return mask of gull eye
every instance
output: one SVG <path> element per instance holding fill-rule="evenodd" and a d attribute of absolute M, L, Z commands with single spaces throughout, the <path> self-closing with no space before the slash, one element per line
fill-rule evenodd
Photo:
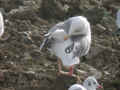
<path fill-rule="evenodd" d="M 88 82 L 88 86 L 91 86 L 91 84 L 92 83 Z"/>
<path fill-rule="evenodd" d="M 96 83 L 97 82 L 93 82 L 94 86 Z"/>

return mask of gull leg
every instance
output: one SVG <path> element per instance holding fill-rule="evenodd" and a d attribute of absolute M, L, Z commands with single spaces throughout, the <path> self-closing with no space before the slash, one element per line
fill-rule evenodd
<path fill-rule="evenodd" d="M 71 76 L 77 79 L 77 83 L 80 83 L 81 81 L 79 75 L 73 74 L 74 70 L 74 65 L 70 67 L 69 70 L 69 76 Z"/>
<path fill-rule="evenodd" d="M 62 64 L 61 59 L 58 59 L 58 75 L 62 74 L 65 75 L 69 75 L 69 73 L 67 72 L 62 71 Z"/>
<path fill-rule="evenodd" d="M 69 69 L 69 75 L 72 76 L 73 72 L 73 68 L 75 67 L 71 66 Z"/>
<path fill-rule="evenodd" d="M 60 59 L 59 58 L 57 62 L 58 64 L 58 76 L 62 75 L 60 74 L 73 77 L 77 79 L 77 83 L 80 83 L 80 77 L 78 75 L 74 74 L 73 75 L 73 70 L 74 66 L 72 66 L 68 69 L 71 71 L 67 72 L 62 71 L 62 63 Z"/>
<path fill-rule="evenodd" d="M 62 74 L 65 75 L 75 77 L 77 76 L 74 74 L 73 73 L 73 66 L 71 66 L 69 70 L 71 71 L 67 72 L 62 71 L 62 63 L 60 59 L 57 60 L 58 66 L 58 75 Z"/>
<path fill-rule="evenodd" d="M 60 59 L 57 60 L 58 66 L 58 75 L 60 75 L 62 70 L 62 64 Z"/>
<path fill-rule="evenodd" d="M 69 72 L 66 72 L 62 71 L 62 63 L 60 59 L 57 60 L 58 66 L 58 76 L 62 75 L 60 74 L 73 77 L 77 79 L 77 83 L 81 83 L 80 77 L 78 75 L 74 74 L 73 75 L 74 69 L 73 71 L 74 65 L 69 68 Z"/>
<path fill-rule="evenodd" d="M 65 75 L 69 75 L 69 72 L 66 72 L 62 71 L 62 64 L 61 59 L 59 59 L 57 60 L 58 66 L 58 75 L 62 75 L 60 74 Z"/>
<path fill-rule="evenodd" d="M 60 74 L 73 77 L 77 79 L 77 83 L 80 83 L 80 77 L 78 75 L 74 74 L 73 75 L 73 70 L 74 66 L 71 66 L 69 70 L 71 71 L 67 72 L 62 71 L 62 63 L 60 59 L 58 61 L 58 76 L 62 75 Z"/>

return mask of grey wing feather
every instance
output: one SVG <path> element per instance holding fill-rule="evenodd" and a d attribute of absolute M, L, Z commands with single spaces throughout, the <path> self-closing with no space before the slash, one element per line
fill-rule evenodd
<path fill-rule="evenodd" d="M 41 51 L 43 47 L 51 48 L 53 42 L 55 41 L 54 38 L 45 38 L 40 46 L 40 51 Z"/>
<path fill-rule="evenodd" d="M 59 28 L 63 28 L 63 26 L 64 22 L 61 22 L 57 24 L 51 28 L 48 32 L 50 34 L 57 30 Z"/>
<path fill-rule="evenodd" d="M 74 41 L 74 45 L 73 52 L 74 56 L 78 56 L 77 57 L 86 55 L 89 50 L 90 46 L 90 44 L 86 38 L 82 38 L 80 39 L 76 40 L 78 41 Z"/>
<path fill-rule="evenodd" d="M 80 45 L 80 43 L 76 42 L 74 42 L 74 46 L 73 51 L 74 57 L 77 56 L 78 57 L 82 55 L 80 55 L 82 50 L 82 49 Z"/>
<path fill-rule="evenodd" d="M 70 30 L 71 21 L 69 19 L 65 21 L 64 22 L 64 26 L 63 27 L 66 33 L 68 34 Z"/>
<path fill-rule="evenodd" d="M 48 38 L 45 38 L 40 46 L 40 52 L 46 43 Z"/>
<path fill-rule="evenodd" d="M 40 52 L 44 46 L 50 44 L 51 41 L 52 43 L 53 39 L 49 36 L 51 36 L 51 34 L 59 28 L 63 28 L 62 27 L 64 23 L 65 22 L 61 22 L 57 24 L 50 29 L 47 34 L 44 35 L 45 38 L 40 46 Z"/>

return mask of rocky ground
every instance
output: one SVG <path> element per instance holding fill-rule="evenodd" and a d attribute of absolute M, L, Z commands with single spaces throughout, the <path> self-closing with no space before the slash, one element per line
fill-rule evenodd
<path fill-rule="evenodd" d="M 3 37 L 0 43 L 0 74 L 1 72 L 0 79 L 0 90 L 57 90 L 66 90 L 73 83 L 75 83 L 75 78 L 68 77 L 64 76 L 59 77 L 56 75 L 57 69 L 56 57 L 50 55 L 48 51 L 44 50 L 41 52 L 39 51 L 39 47 L 43 40 L 43 36 L 49 29 L 51 27 L 58 22 L 66 19 L 69 17 L 79 15 L 83 15 L 87 17 L 91 24 L 92 32 L 92 46 L 90 51 L 86 58 L 81 58 L 81 63 L 78 67 L 78 73 L 80 73 L 81 78 L 85 79 L 85 74 L 90 75 L 94 75 L 98 78 L 100 83 L 102 84 L 104 88 L 103 90 L 120 90 L 120 52 L 120 42 L 118 36 L 113 36 L 113 33 L 117 28 L 115 24 L 115 15 L 114 11 L 120 6 L 120 0 L 0 0 L 0 10 L 3 12 L 5 24 L 5 32 Z M 82 75 L 80 72 L 81 70 L 87 72 Z M 108 11 L 110 7 L 114 12 Z"/>

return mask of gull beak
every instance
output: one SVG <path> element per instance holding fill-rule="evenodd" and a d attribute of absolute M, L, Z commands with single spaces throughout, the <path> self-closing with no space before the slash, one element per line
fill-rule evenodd
<path fill-rule="evenodd" d="M 104 88 L 100 85 L 98 85 L 98 88 Z"/>
<path fill-rule="evenodd" d="M 70 37 L 67 35 L 65 37 L 64 35 L 64 40 L 66 40 Z"/>

